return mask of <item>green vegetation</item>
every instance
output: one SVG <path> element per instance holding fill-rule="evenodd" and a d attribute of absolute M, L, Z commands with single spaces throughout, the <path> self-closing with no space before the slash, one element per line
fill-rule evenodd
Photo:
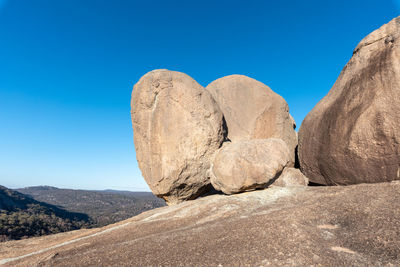
<path fill-rule="evenodd" d="M 57 233 L 84 228 L 98 227 L 117 222 L 134 216 L 144 211 L 163 206 L 165 206 L 165 202 L 148 192 L 112 191 L 114 190 L 99 191 L 60 189 L 54 187 L 44 186 L 31 187 L 15 190 L 13 190 L 0 186 L 0 242 L 10 240 Z"/>
<path fill-rule="evenodd" d="M 164 200 L 157 198 L 150 192 L 138 192 L 122 191 L 108 190 L 104 191 L 82 190 L 62 189 L 46 186 L 38 186 L 18 189 L 19 192 L 28 195 L 38 201 L 45 202 L 71 212 L 87 214 L 91 218 L 91 227 L 98 227 L 103 226 L 123 220 L 139 214 L 145 211 L 166 205 Z"/>
<path fill-rule="evenodd" d="M 13 190 L 0 186 L 0 241 L 5 241 L 13 239 L 21 239 L 33 236 L 37 236 L 62 232 L 90 227 L 93 223 L 89 217 L 85 214 L 69 212 L 51 205 L 37 201 Z"/>

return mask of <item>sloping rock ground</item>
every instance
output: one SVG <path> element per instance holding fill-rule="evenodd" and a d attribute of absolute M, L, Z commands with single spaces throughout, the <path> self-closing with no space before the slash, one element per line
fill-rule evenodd
<path fill-rule="evenodd" d="M 250 192 L 231 196 L 214 195 L 168 207 L 152 210 L 119 223 L 102 228 L 87 230 L 82 230 L 26 240 L 6 242 L 0 244 L 0 263 L 10 266 L 16 265 L 21 266 L 149 266 L 237 266 L 250 265 L 254 266 L 309 265 L 333 266 L 400 265 L 400 181 L 376 184 L 364 184 L 342 187 L 272 187 L 266 190 Z"/>

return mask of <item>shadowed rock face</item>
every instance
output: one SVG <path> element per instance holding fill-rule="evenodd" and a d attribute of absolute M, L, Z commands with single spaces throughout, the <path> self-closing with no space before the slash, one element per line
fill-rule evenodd
<path fill-rule="evenodd" d="M 221 145 L 224 140 L 225 130 L 223 126 L 223 116 L 217 105 L 209 93 L 193 79 L 182 73 L 165 70 L 156 70 L 145 74 L 133 88 L 131 104 L 131 111 L 134 134 L 134 141 L 138 163 L 144 177 L 154 194 L 165 199 L 169 204 L 195 198 L 210 187 L 209 173 L 210 163 L 210 158 Z"/>
<path fill-rule="evenodd" d="M 299 133 L 299 155 L 301 171 L 313 182 L 330 185 L 338 184 L 343 185 L 362 183 L 373 183 L 400 179 L 400 18 L 396 18 L 364 38 L 354 51 L 353 56 L 345 67 L 331 90 L 306 117 L 301 126 Z"/>
<path fill-rule="evenodd" d="M 221 149 L 217 153 L 213 162 L 211 174 L 211 182 L 215 189 L 219 190 L 227 194 L 231 194 L 251 190 L 258 188 L 264 188 L 275 180 L 285 167 L 293 164 L 291 157 L 291 153 L 283 140 L 274 138 L 267 139 L 258 139 L 237 141 L 233 143 L 228 143 Z"/>
<path fill-rule="evenodd" d="M 233 142 L 240 140 L 278 138 L 284 140 L 293 154 L 297 145 L 297 134 L 294 129 L 296 124 L 290 115 L 288 106 L 285 100 L 280 96 L 272 91 L 269 87 L 262 83 L 251 78 L 241 75 L 231 75 L 219 79 L 209 84 L 206 88 L 211 94 L 218 104 L 225 117 L 228 129 L 228 138 Z"/>
<path fill-rule="evenodd" d="M 343 187 L 277 187 L 234 195 L 214 195 L 178 204 L 149 211 L 122 222 L 102 228 L 83 230 L 24 240 L 0 243 L 0 264 L 4 262 L 8 266 L 190 266 L 367 266 L 400 266 L 400 181 L 388 183 L 355 185 Z"/>

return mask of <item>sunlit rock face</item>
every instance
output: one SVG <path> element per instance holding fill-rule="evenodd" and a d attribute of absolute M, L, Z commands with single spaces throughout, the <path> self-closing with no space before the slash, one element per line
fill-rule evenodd
<path fill-rule="evenodd" d="M 167 203 L 172 204 L 196 198 L 210 188 L 210 180 L 209 176 L 210 160 L 214 153 L 221 145 L 225 138 L 225 131 L 222 114 L 215 101 L 207 91 L 188 75 L 179 72 L 164 70 L 156 70 L 145 74 L 133 88 L 131 103 L 131 113 L 134 132 L 134 140 L 137 158 L 143 176 L 154 194 L 165 199 Z"/>
<path fill-rule="evenodd" d="M 287 144 L 294 160 L 294 155 L 297 144 L 297 134 L 295 130 L 295 124 L 294 120 L 290 114 L 288 105 L 284 99 L 273 91 L 266 85 L 256 80 L 243 75 L 231 75 L 216 80 L 209 84 L 206 88 L 215 99 L 224 115 L 228 129 L 228 138 L 233 142 L 241 140 L 277 138 L 282 139 Z"/>
<path fill-rule="evenodd" d="M 400 16 L 370 34 L 362 40 L 353 52 L 353 56 L 343 70 L 330 92 L 316 106 L 307 116 L 301 126 L 299 133 L 299 155 L 301 170 L 312 182 L 331 185 L 344 185 L 362 183 L 371 183 L 395 180 L 400 178 Z"/>
<path fill-rule="evenodd" d="M 273 182 L 280 174 L 285 167 L 294 164 L 291 160 L 291 153 L 286 144 L 282 139 L 270 138 L 268 139 L 262 139 L 242 140 L 226 144 L 223 148 L 218 151 L 213 162 L 212 169 L 211 181 L 214 188 L 228 194 L 238 193 L 259 188 L 264 188 Z"/>

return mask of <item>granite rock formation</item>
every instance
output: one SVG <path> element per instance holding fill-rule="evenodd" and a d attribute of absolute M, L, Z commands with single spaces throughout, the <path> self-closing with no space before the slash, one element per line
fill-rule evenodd
<path fill-rule="evenodd" d="M 294 130 L 296 126 L 294 120 L 289 113 L 288 105 L 284 99 L 273 91 L 266 85 L 254 79 L 241 75 L 231 75 L 216 80 L 209 84 L 206 88 L 215 99 L 224 115 L 228 129 L 228 138 L 233 142 L 241 140 L 257 139 L 278 138 L 286 142 L 294 158 L 294 152 L 297 145 L 297 132 Z"/>
<path fill-rule="evenodd" d="M 284 140 L 273 138 L 267 139 L 257 139 L 237 141 L 226 145 L 218 151 L 212 165 L 212 169 L 211 182 L 214 188 L 227 194 L 239 193 L 245 191 L 253 190 L 257 188 L 264 188 L 275 180 L 286 166 L 293 165 L 290 152 Z"/>
<path fill-rule="evenodd" d="M 134 140 L 137 159 L 144 178 L 155 195 L 164 198 L 169 205 L 185 200 L 193 199 L 206 191 L 210 188 L 210 181 L 209 177 L 210 161 L 216 151 L 225 139 L 225 132 L 223 116 L 215 101 L 209 93 L 193 79 L 185 74 L 179 72 L 164 70 L 155 70 L 144 75 L 133 88 L 131 103 L 131 113 L 134 132 Z"/>
<path fill-rule="evenodd" d="M 286 167 L 282 172 L 280 176 L 273 183 L 273 185 L 278 186 L 284 187 L 293 186 L 307 186 L 309 181 L 309 179 L 298 169 L 290 167 Z"/>
<path fill-rule="evenodd" d="M 361 41 L 354 51 L 352 57 L 342 71 L 338 79 L 328 94 L 314 108 L 307 116 L 301 126 L 299 133 L 299 155 L 301 171 L 313 182 L 328 185 L 345 185 L 363 183 L 375 183 L 400 179 L 400 16 L 370 34 Z"/>

